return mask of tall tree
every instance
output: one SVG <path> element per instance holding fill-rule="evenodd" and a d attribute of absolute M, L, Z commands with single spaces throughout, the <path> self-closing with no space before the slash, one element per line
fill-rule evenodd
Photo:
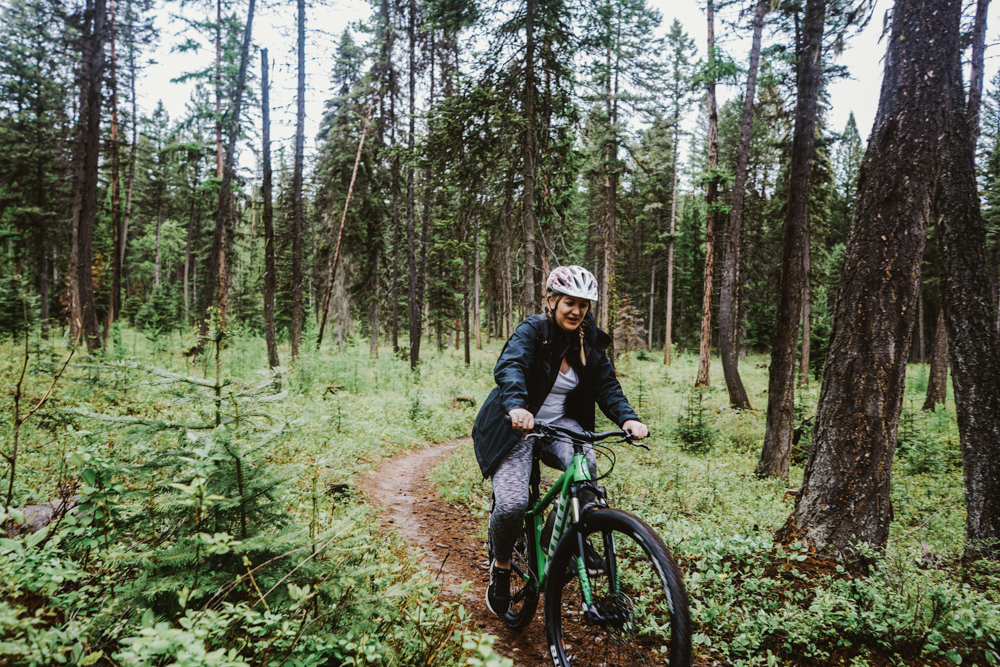
<path fill-rule="evenodd" d="M 614 330 L 612 318 L 615 299 L 616 269 L 616 253 L 620 181 L 627 166 L 618 153 L 626 139 L 624 117 L 649 103 L 652 91 L 657 88 L 662 77 L 662 65 L 652 56 L 660 52 L 662 43 L 651 36 L 660 23 L 662 17 L 643 0 L 599 1 L 593 7 L 585 30 L 585 42 L 593 54 L 590 83 L 597 106 L 592 115 L 592 125 L 595 148 L 593 175 L 599 182 L 599 211 L 603 239 L 598 324 L 610 331 Z"/>
<path fill-rule="evenodd" d="M 272 175 L 270 147 L 270 122 L 268 49 L 261 50 L 261 100 L 262 122 L 262 180 L 261 191 L 263 202 L 263 221 L 265 240 L 264 311 L 265 334 L 268 356 L 268 366 L 273 369 L 280 366 L 274 322 L 274 303 L 277 280 L 276 274 L 274 229 L 273 224 Z"/>
<path fill-rule="evenodd" d="M 859 179 L 857 205 L 849 232 L 842 278 L 824 370 L 811 451 L 793 514 L 775 536 L 778 541 L 802 540 L 814 549 L 840 551 L 858 543 L 886 545 L 891 519 L 891 472 L 928 217 L 947 128 L 952 61 L 958 58 L 961 6 L 960 0 L 897 0 L 894 10 L 878 111 Z"/>
<path fill-rule="evenodd" d="M 669 57 L 668 66 L 668 90 L 673 127 L 672 174 L 672 191 L 669 228 L 667 239 L 668 249 L 667 262 L 667 294 L 664 357 L 664 364 L 669 365 L 671 360 L 673 321 L 674 271 L 674 259 L 676 240 L 678 173 L 678 156 L 681 131 L 681 111 L 690 95 L 690 80 L 692 75 L 691 56 L 695 51 L 694 41 L 684 32 L 680 23 L 675 19 L 667 35 Z"/>
<path fill-rule="evenodd" d="M 233 93 L 233 101 L 225 120 L 228 132 L 213 240 L 204 297 L 205 313 L 212 304 L 214 299 L 220 313 L 220 319 L 225 325 L 226 298 L 229 286 L 226 260 L 227 242 L 226 230 L 233 216 L 232 184 L 235 174 L 235 149 L 238 136 L 241 111 L 247 71 L 255 5 L 255 0 L 250 0 L 243 35 L 239 67 Z M 208 317 L 203 315 L 202 328 L 203 334 L 207 329 Z"/>
<path fill-rule="evenodd" d="M 88 3 L 82 34 L 80 129 L 80 146 L 75 199 L 79 202 L 74 215 L 72 258 L 74 321 L 76 330 L 81 330 L 88 349 L 92 351 L 101 346 L 96 307 L 93 280 L 92 257 L 94 227 L 98 204 L 99 155 L 101 144 L 101 131 L 102 87 L 105 62 L 104 46 L 107 27 L 107 0 L 94 0 Z"/>
<path fill-rule="evenodd" d="M 293 360 L 297 358 L 300 344 L 304 318 L 303 301 L 303 221 L 303 196 L 302 192 L 304 160 L 305 85 L 305 0 L 297 0 L 297 101 L 295 147 L 292 186 L 292 314 L 290 335 L 291 355 Z"/>
<path fill-rule="evenodd" d="M 407 168 L 406 195 L 407 237 L 407 257 L 409 292 L 409 360 L 411 370 L 416 370 L 419 359 L 419 351 L 421 339 L 422 316 L 421 303 L 418 297 L 419 293 L 415 219 L 415 196 L 414 167 L 411 163 Z M 408 148 L 412 155 L 415 146 L 416 119 L 417 15 L 416 0 L 409 0 L 407 32 L 408 42 L 408 69 L 409 123 L 407 141 Z"/>
<path fill-rule="evenodd" d="M 708 121 L 708 152 L 706 204 L 704 287 L 702 302 L 699 365 L 695 386 L 701 387 L 710 385 L 710 361 L 712 332 L 711 319 L 711 311 L 713 292 L 715 235 L 715 226 L 719 181 L 716 171 L 718 159 L 718 119 L 716 99 L 717 56 L 715 42 L 714 0 L 708 0 L 706 5 L 707 25 L 707 60 L 705 75 Z"/>
<path fill-rule="evenodd" d="M 789 198 L 786 210 L 779 296 L 769 371 L 767 422 L 764 445 L 756 470 L 758 476 L 788 477 L 794 425 L 793 407 L 797 344 L 802 309 L 805 263 L 804 254 L 808 252 L 809 208 L 818 103 L 822 74 L 822 60 L 821 53 L 827 0 L 806 0 L 801 41 L 797 46 L 797 95 L 789 185 Z"/>
<path fill-rule="evenodd" d="M 733 185 L 729 225 L 726 234 L 725 256 L 719 306 L 719 349 L 731 406 L 737 409 L 750 409 L 750 403 L 738 370 L 737 288 L 739 283 L 741 234 L 743 221 L 754 104 L 764 18 L 769 6 L 769 0 L 757 0 L 754 9 L 753 34 L 740 129 L 740 139 Z"/>
<path fill-rule="evenodd" d="M 976 180 L 975 153 L 982 83 L 983 51 L 988 0 L 978 3 L 974 32 L 972 76 L 967 104 L 963 88 L 961 55 L 957 48 L 950 56 L 950 114 L 936 207 L 940 222 L 938 238 L 944 307 L 963 460 L 966 507 L 966 556 L 986 556 L 1000 560 L 1000 378 L 994 369 L 1000 367 L 1000 337 L 994 325 L 996 318 L 989 282 L 985 227 L 981 213 Z"/>

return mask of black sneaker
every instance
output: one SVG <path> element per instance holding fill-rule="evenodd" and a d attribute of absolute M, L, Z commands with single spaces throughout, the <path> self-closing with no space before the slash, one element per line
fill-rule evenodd
<path fill-rule="evenodd" d="M 486 603 L 489 610 L 497 616 L 502 616 L 506 614 L 510 606 L 510 586 L 511 570 L 497 567 L 494 560 L 490 567 L 490 582 L 486 594 Z"/>
<path fill-rule="evenodd" d="M 589 539 L 584 540 L 584 558 L 588 575 L 593 576 L 599 576 L 605 574 L 607 569 L 603 558 L 598 552 Z"/>

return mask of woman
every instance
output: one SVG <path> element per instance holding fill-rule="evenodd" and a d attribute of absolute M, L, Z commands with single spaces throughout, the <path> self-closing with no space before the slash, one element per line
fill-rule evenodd
<path fill-rule="evenodd" d="M 624 395 L 605 351 L 612 339 L 597 327 L 590 310 L 598 295 L 595 276 L 579 265 L 554 268 L 546 282 L 545 312 L 522 321 L 504 346 L 494 371 L 497 384 L 484 403 L 473 428 L 474 449 L 484 477 L 492 476 L 494 500 L 490 515 L 489 532 L 494 559 L 490 567 L 490 582 L 486 598 L 488 608 L 497 615 L 506 614 L 510 604 L 510 558 L 528 505 L 531 464 L 535 440 L 522 436 L 533 429 L 536 421 L 551 423 L 580 431 L 595 429 L 595 401 L 609 419 L 641 440 L 649 434 Z M 564 471 L 572 461 L 572 445 L 567 441 L 556 441 L 539 453 L 543 461 Z M 592 449 L 587 455 L 592 475 L 596 473 L 596 462 Z M 512 428 L 504 424 L 503 417 L 510 415 Z"/>

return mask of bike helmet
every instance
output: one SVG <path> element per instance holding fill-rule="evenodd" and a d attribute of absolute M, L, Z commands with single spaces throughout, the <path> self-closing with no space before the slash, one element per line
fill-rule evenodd
<path fill-rule="evenodd" d="M 572 265 L 558 267 L 552 270 L 546 282 L 546 288 L 559 293 L 596 302 L 598 298 L 598 288 L 596 279 L 592 273 L 583 267 Z"/>

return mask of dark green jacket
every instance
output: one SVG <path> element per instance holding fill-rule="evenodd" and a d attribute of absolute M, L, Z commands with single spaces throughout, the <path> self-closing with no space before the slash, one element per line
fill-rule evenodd
<path fill-rule="evenodd" d="M 545 315 L 535 315 L 521 322 L 505 345 L 494 370 L 497 385 L 487 397 L 478 414 L 472 432 L 477 459 L 484 477 L 491 476 L 502 458 L 516 443 L 521 434 L 503 423 L 503 417 L 516 408 L 523 408 L 536 415 L 553 386 L 563 358 L 567 359 L 579 378 L 579 385 L 566 397 L 565 416 L 574 419 L 587 431 L 595 428 L 595 402 L 609 419 L 620 426 L 626 421 L 639 419 L 625 396 L 605 351 L 612 339 L 598 328 L 591 313 L 585 317 L 585 336 L 586 368 L 581 364 L 579 335 L 565 333 Z"/>

